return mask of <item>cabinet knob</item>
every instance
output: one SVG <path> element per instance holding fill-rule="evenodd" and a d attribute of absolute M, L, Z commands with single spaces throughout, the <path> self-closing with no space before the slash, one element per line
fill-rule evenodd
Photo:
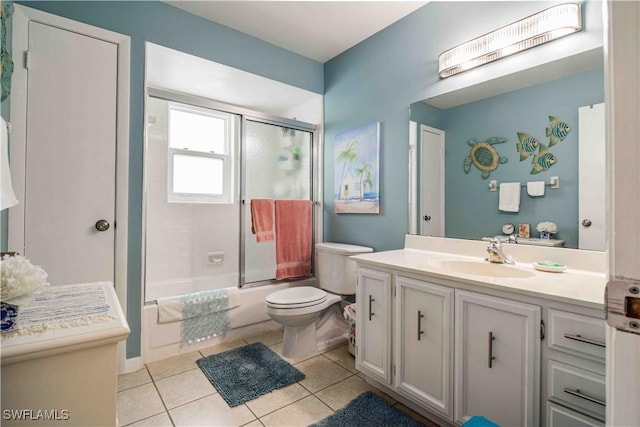
<path fill-rule="evenodd" d="M 103 219 L 99 219 L 95 224 L 95 227 L 97 231 L 102 232 L 106 231 L 109 229 L 110 225 L 108 221 Z"/>
<path fill-rule="evenodd" d="M 580 223 L 585 227 L 590 227 L 592 225 L 592 221 L 589 219 L 585 219 Z"/>

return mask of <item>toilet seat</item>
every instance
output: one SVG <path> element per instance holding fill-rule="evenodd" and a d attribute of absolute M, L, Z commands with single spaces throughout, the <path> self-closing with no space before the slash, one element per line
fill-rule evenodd
<path fill-rule="evenodd" d="M 286 310 L 289 309 L 296 309 L 315 306 L 325 303 L 329 295 L 323 290 L 313 287 L 304 286 L 302 287 L 294 287 L 285 289 L 269 294 L 266 298 L 266 303 L 267 307 Z"/>

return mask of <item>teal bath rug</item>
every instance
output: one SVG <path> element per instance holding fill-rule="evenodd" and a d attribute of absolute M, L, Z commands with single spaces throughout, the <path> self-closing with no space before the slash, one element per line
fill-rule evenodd
<path fill-rule="evenodd" d="M 337 411 L 333 414 L 314 424 L 308 427 L 415 427 L 424 427 L 424 425 L 391 405 L 383 399 L 370 391 L 363 393 L 349 403 L 343 408 Z"/>
<path fill-rule="evenodd" d="M 285 387 L 305 378 L 304 374 L 283 359 L 277 354 L 261 343 L 255 343 L 199 359 L 196 363 L 220 394 L 230 406 L 234 407 L 274 390 Z"/>

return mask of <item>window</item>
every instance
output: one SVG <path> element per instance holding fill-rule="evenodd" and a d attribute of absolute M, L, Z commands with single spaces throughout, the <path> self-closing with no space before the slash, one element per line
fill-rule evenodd
<path fill-rule="evenodd" d="M 234 115 L 218 111 L 175 103 L 169 103 L 168 162 L 168 201 L 188 203 L 231 203 L 233 196 L 232 170 L 233 166 L 232 154 L 236 120 Z"/>

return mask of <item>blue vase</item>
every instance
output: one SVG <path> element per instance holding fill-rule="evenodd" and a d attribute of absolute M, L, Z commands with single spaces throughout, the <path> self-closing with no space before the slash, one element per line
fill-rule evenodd
<path fill-rule="evenodd" d="M 540 234 L 540 238 L 543 239 L 551 239 L 551 235 L 553 234 L 547 231 L 541 231 Z"/>

